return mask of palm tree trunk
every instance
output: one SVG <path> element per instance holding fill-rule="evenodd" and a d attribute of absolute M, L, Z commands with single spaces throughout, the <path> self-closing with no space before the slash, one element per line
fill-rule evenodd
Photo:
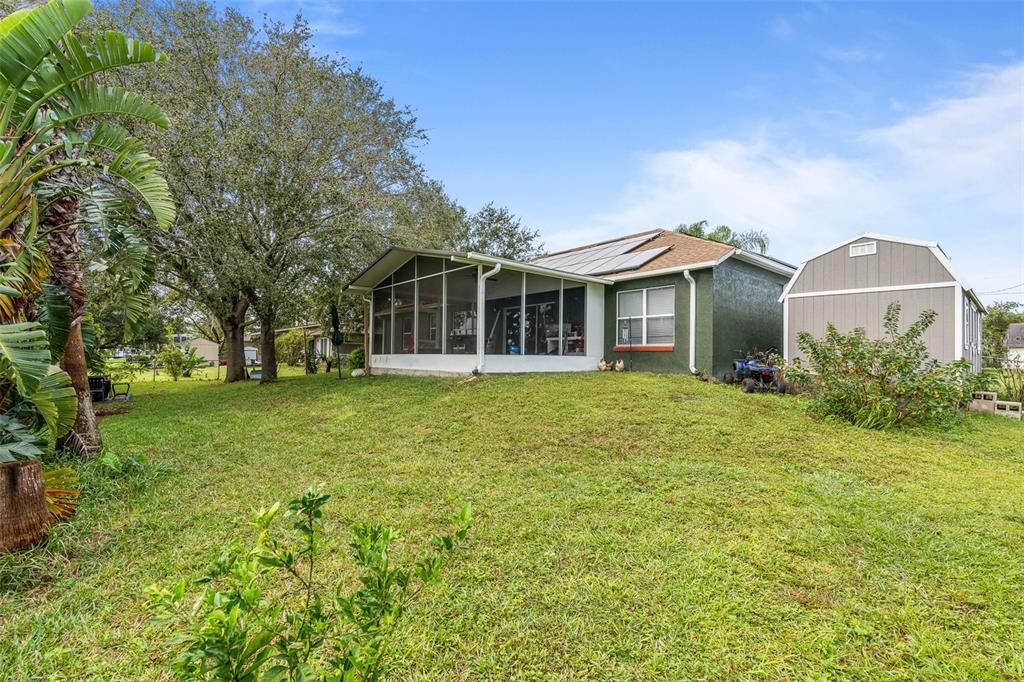
<path fill-rule="evenodd" d="M 86 295 L 78 219 L 80 200 L 74 196 L 66 196 L 52 203 L 42 220 L 42 228 L 47 236 L 52 270 L 51 277 L 64 288 L 68 296 L 71 321 L 71 329 L 60 365 L 70 376 L 78 398 L 78 411 L 74 427 L 62 440 L 61 446 L 77 450 L 86 454 L 100 450 L 102 443 L 89 391 L 88 370 L 81 327 L 85 307 Z"/>
<path fill-rule="evenodd" d="M 63 370 L 69 374 L 78 399 L 78 410 L 74 426 L 63 438 L 60 447 L 87 454 L 97 452 L 102 448 L 102 441 L 93 406 L 88 377 L 88 371 L 82 334 L 81 323 L 72 326 L 60 365 Z"/>
<path fill-rule="evenodd" d="M 37 461 L 20 461 L 0 464 L 0 551 L 12 551 L 29 547 L 45 537 L 49 526 L 49 518 L 45 498 L 45 489 L 41 463 Z"/>

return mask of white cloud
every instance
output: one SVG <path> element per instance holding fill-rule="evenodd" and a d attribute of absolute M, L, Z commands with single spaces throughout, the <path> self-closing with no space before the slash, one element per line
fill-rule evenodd
<path fill-rule="evenodd" d="M 827 59 L 834 61 L 850 63 L 877 62 L 882 60 L 884 56 L 882 52 L 860 47 L 843 48 L 833 47 L 828 47 L 823 52 L 823 56 Z"/>
<path fill-rule="evenodd" d="M 889 127 L 863 132 L 862 140 L 876 146 L 880 156 L 894 164 L 890 171 L 906 190 L 943 194 L 946 201 L 976 201 L 982 206 L 1019 211 L 1022 207 L 1024 149 L 1024 63 L 1001 69 L 979 71 L 968 77 L 962 85 L 965 95 L 937 100 L 924 111 Z"/>
<path fill-rule="evenodd" d="M 945 97 L 889 126 L 870 130 L 836 130 L 836 139 L 857 140 L 856 154 L 807 152 L 773 126 L 752 135 L 707 140 L 684 149 L 657 152 L 642 157 L 639 175 L 627 184 L 616 207 L 593 217 L 586 231 L 564 231 L 546 235 L 548 245 L 553 248 L 650 228 L 703 219 L 741 229 L 756 227 L 767 230 L 773 239 L 772 254 L 797 262 L 809 254 L 859 232 L 874 231 L 940 241 L 963 273 L 981 292 L 1024 282 L 1024 64 L 973 72 L 957 84 L 958 95 Z"/>
<path fill-rule="evenodd" d="M 240 7 L 252 14 L 266 13 L 277 19 L 287 21 L 300 13 L 308 22 L 315 39 L 324 37 L 337 38 L 352 37 L 363 33 L 363 27 L 353 22 L 343 19 L 343 9 L 333 0 L 242 0 Z"/>
<path fill-rule="evenodd" d="M 348 22 L 328 19 L 310 20 L 310 28 L 315 37 L 352 37 L 362 33 L 362 27 L 356 24 Z"/>
<path fill-rule="evenodd" d="M 791 22 L 786 18 L 782 16 L 776 16 L 769 25 L 769 32 L 774 38 L 785 41 L 789 40 L 795 37 L 796 31 Z"/>

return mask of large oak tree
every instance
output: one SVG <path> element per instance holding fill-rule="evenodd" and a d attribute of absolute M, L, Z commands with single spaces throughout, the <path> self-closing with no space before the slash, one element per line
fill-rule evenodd
<path fill-rule="evenodd" d="M 201 305 L 220 321 L 228 351 L 228 381 L 244 378 L 244 328 L 249 315 L 255 316 L 260 330 L 264 381 L 276 379 L 274 329 L 290 316 L 299 289 L 311 281 L 337 281 L 363 263 L 368 248 L 375 248 L 404 198 L 421 190 L 425 181 L 413 151 L 424 138 L 413 116 L 384 95 L 376 81 L 344 62 L 315 53 L 308 26 L 299 18 L 291 25 L 268 23 L 260 28 L 232 9 L 219 13 L 207 3 L 186 0 L 172 5 L 130 4 L 112 11 L 116 22 L 151 31 L 149 37 L 170 56 L 166 68 L 149 71 L 131 84 L 160 102 L 172 120 L 170 132 L 151 135 L 151 143 L 167 161 L 167 174 L 179 208 L 179 219 L 170 231 L 152 234 L 162 256 L 161 282 Z"/>

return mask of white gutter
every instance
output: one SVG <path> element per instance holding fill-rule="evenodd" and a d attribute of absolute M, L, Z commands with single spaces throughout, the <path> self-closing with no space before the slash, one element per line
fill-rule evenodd
<path fill-rule="evenodd" d="M 696 342 L 696 282 L 692 277 L 689 269 L 683 270 L 683 275 L 689 284 L 690 293 L 689 310 L 689 342 L 688 346 L 689 356 L 689 368 L 692 374 L 698 374 L 695 362 L 696 352 L 695 344 Z"/>
<path fill-rule="evenodd" d="M 736 249 L 730 256 L 783 276 L 792 277 L 797 269 L 796 267 L 785 265 L 767 257 L 740 249 Z"/>
<path fill-rule="evenodd" d="M 478 279 L 477 325 L 477 349 L 478 361 L 476 371 L 482 375 L 484 371 L 485 345 L 485 335 L 484 337 L 485 326 L 483 322 L 485 318 L 484 312 L 484 305 L 486 297 L 485 292 L 485 283 L 487 279 L 497 274 L 502 270 L 502 263 L 496 263 L 493 269 L 481 274 Z"/>
<path fill-rule="evenodd" d="M 673 274 L 691 270 L 704 269 L 714 267 L 722 262 L 731 255 L 731 252 L 719 260 L 699 262 L 680 266 L 674 266 L 652 270 L 610 274 L 605 277 L 614 282 L 618 282 L 651 277 L 667 274 Z"/>

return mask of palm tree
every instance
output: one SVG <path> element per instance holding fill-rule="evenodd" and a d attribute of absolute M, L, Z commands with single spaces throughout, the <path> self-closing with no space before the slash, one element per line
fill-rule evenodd
<path fill-rule="evenodd" d="M 97 83 L 97 75 L 112 69 L 162 60 L 151 45 L 112 31 L 99 36 L 79 36 L 72 31 L 91 9 L 90 0 L 51 0 L 44 5 L 11 13 L 0 21 L 0 250 L 0 322 L 28 324 L 25 330 L 39 331 L 30 320 L 45 278 L 50 275 L 68 301 L 69 329 L 60 354 L 77 396 L 76 434 L 83 448 L 98 448 L 99 437 L 92 411 L 82 332 L 82 317 L 85 300 L 81 248 L 82 198 L 89 195 L 96 176 L 129 188 L 141 197 L 160 226 L 171 224 L 176 213 L 157 161 L 113 118 L 130 117 L 165 127 L 169 122 L 158 107 L 141 96 L 118 87 Z M 6 379 L 15 366 L 0 359 L 0 372 Z M 41 378 L 41 367 L 28 370 Z"/>
<path fill-rule="evenodd" d="M 743 232 L 736 232 L 727 225 L 720 225 L 711 230 L 708 229 L 708 220 L 703 220 L 686 225 L 681 224 L 676 227 L 676 232 L 728 244 L 749 251 L 755 251 L 763 255 L 767 252 L 770 240 L 766 232 L 754 229 Z"/>

